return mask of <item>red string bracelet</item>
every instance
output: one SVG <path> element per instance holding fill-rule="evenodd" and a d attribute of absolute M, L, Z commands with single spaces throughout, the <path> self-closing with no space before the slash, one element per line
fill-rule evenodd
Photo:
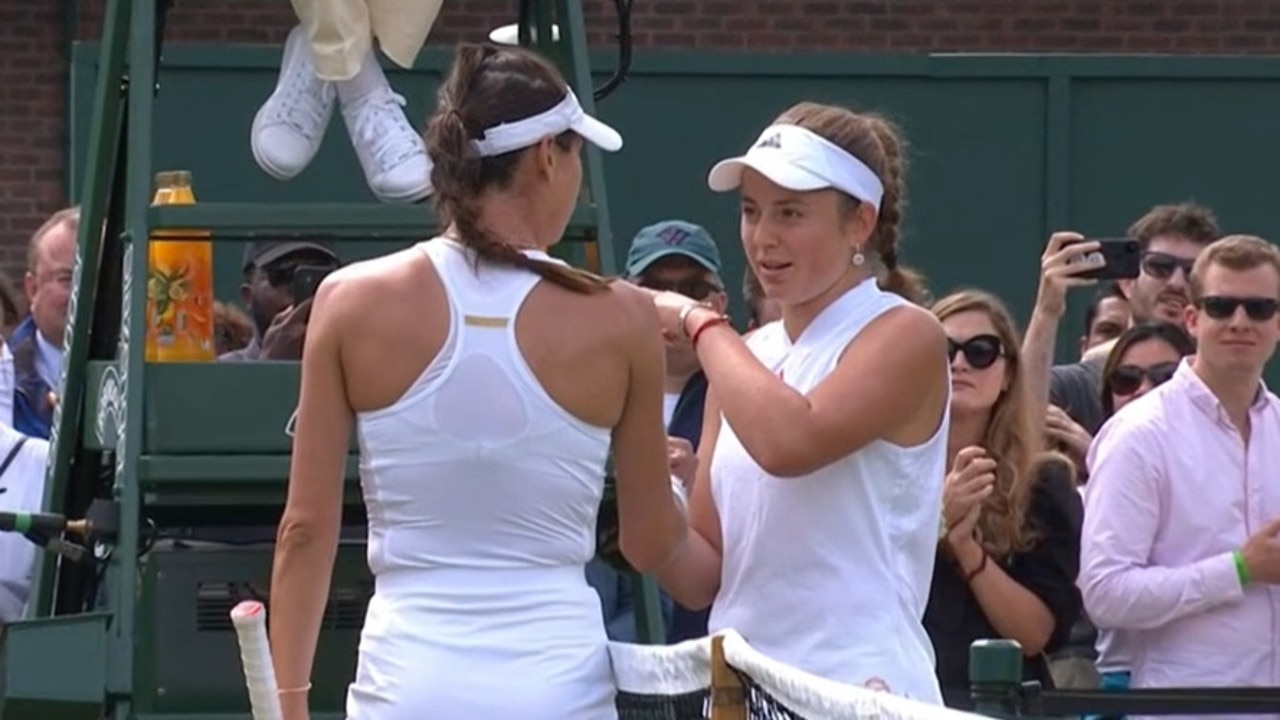
<path fill-rule="evenodd" d="M 965 574 L 964 581 L 966 585 L 971 584 L 974 579 L 986 569 L 988 562 L 988 555 L 984 549 L 980 562 L 977 568 L 972 571 Z"/>
<path fill-rule="evenodd" d="M 692 346 L 696 347 L 699 337 L 705 330 L 711 327 L 728 323 L 728 319 L 724 316 L 720 315 L 706 321 L 699 325 L 691 337 L 690 341 Z"/>

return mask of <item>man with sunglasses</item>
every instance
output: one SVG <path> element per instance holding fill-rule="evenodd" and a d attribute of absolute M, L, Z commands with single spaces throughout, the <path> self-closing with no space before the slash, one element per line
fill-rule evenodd
<path fill-rule="evenodd" d="M 624 273 L 628 280 L 644 288 L 661 291 L 673 291 L 709 304 L 718 314 L 725 311 L 728 299 L 720 276 L 721 262 L 717 246 L 708 231 L 698 225 L 678 220 L 669 220 L 645 227 L 633 238 Z M 677 340 L 666 343 L 667 374 L 664 413 L 670 434 L 687 439 L 695 445 L 701 430 L 703 401 L 706 385 L 697 357 L 688 341 Z"/>
<path fill-rule="evenodd" d="M 247 347 L 221 355 L 218 361 L 300 360 L 302 341 L 310 310 L 310 298 L 294 299 L 294 280 L 299 268 L 336 269 L 341 262 L 329 243 L 317 240 L 277 240 L 273 241 L 253 241 L 246 243 L 243 264 L 244 279 L 240 289 L 242 300 L 254 324 L 255 336 Z"/>
<path fill-rule="evenodd" d="M 1188 279 L 1193 264 L 1202 250 L 1220 236 L 1219 226 L 1211 210 L 1192 201 L 1175 204 L 1157 205 L 1130 226 L 1127 235 L 1139 242 L 1141 254 L 1140 274 L 1137 278 L 1118 280 L 1116 284 L 1129 304 L 1131 325 L 1153 322 L 1183 323 L 1183 313 L 1188 303 Z M 1080 362 L 1052 367 L 1050 379 L 1050 402 L 1060 407 L 1087 432 L 1094 434 L 1104 419 L 1100 401 L 1101 368 L 1114 344 L 1114 339 L 1092 347 Z M 1058 325 L 1054 321 L 1052 327 L 1055 334 Z M 1029 325 L 1028 340 L 1033 336 Z M 1030 350 L 1024 341 L 1024 352 Z"/>
<path fill-rule="evenodd" d="M 721 277 L 721 258 L 715 241 L 704 227 L 681 220 L 666 220 L 641 229 L 631 242 L 624 270 L 624 279 L 644 288 L 677 292 L 691 298 L 707 302 L 718 314 L 726 311 L 727 297 Z M 664 416 L 668 434 L 668 450 L 673 474 L 687 484 L 691 482 L 701 433 L 707 383 L 696 354 L 688 340 L 676 339 L 667 341 Z M 634 640 L 634 620 L 629 580 L 597 560 L 588 565 L 588 581 L 601 595 L 609 636 L 616 641 Z M 664 593 L 662 597 L 669 642 L 706 636 L 707 611 L 692 612 L 673 606 Z"/>
<path fill-rule="evenodd" d="M 1086 498 L 1080 582 L 1087 611 L 1097 627 L 1123 632 L 1133 650 L 1132 687 L 1280 686 L 1280 536 L 1280 489 L 1275 472 L 1280 463 L 1280 399 L 1264 386 L 1260 377 L 1280 338 L 1280 249 L 1253 236 L 1231 236 L 1209 245 L 1193 264 L 1184 323 L 1197 341 L 1197 354 L 1182 361 L 1171 379 L 1125 406 L 1099 432 L 1090 450 L 1091 479 Z"/>
<path fill-rule="evenodd" d="M 1188 285 L 1190 272 L 1196 259 L 1206 246 L 1218 239 L 1221 233 L 1215 218 L 1209 209 L 1190 202 L 1155 207 L 1130 227 L 1128 234 L 1139 242 L 1141 253 L 1141 271 L 1137 278 L 1119 280 L 1117 284 L 1130 302 L 1134 322 L 1164 321 L 1179 324 L 1183 323 L 1183 312 L 1188 303 Z"/>

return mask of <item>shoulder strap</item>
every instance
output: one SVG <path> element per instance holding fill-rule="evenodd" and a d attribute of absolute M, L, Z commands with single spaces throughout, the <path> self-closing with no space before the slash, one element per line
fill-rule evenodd
<path fill-rule="evenodd" d="M 23 435 L 14 445 L 1 463 L 0 461 L 0 475 L 2 477 L 16 457 L 18 453 L 30 437 Z"/>

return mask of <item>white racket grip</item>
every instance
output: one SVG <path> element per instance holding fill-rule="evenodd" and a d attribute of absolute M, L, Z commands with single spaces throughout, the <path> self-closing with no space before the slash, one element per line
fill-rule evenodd
<path fill-rule="evenodd" d="M 262 603 L 257 601 L 242 601 L 232 609 L 230 616 L 237 635 L 251 708 L 253 720 L 283 720 L 278 694 L 277 684 L 269 646 L 266 623 L 266 610 Z"/>

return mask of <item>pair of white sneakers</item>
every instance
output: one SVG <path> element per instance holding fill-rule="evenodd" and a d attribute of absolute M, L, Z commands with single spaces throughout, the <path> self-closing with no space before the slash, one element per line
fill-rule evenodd
<path fill-rule="evenodd" d="M 307 167 L 319 149 L 336 104 L 341 104 L 342 116 L 370 190 L 382 202 L 416 202 L 431 194 L 430 173 L 431 165 L 422 139 L 405 116 L 403 97 L 392 91 L 372 51 L 364 61 L 379 81 L 357 97 L 341 97 L 335 83 L 320 79 L 316 75 L 305 30 L 299 25 L 291 31 L 286 40 L 278 82 L 274 91 L 257 113 L 252 126 L 251 145 L 255 159 L 264 172 L 279 180 L 290 180 Z"/>

